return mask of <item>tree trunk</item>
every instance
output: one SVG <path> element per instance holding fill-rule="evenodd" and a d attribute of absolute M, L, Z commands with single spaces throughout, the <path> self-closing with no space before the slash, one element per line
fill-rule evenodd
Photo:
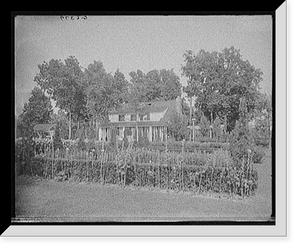
<path fill-rule="evenodd" d="M 71 129 L 72 131 L 72 120 L 71 111 L 69 114 L 69 140 L 71 140 L 72 133 Z"/>
<path fill-rule="evenodd" d="M 272 126 L 270 120 L 270 116 L 268 113 L 268 120 L 269 134 L 269 149 L 271 149 L 272 145 Z"/>
<path fill-rule="evenodd" d="M 211 119 L 210 124 L 210 137 L 212 140 L 213 136 L 213 114 L 211 110 L 210 114 L 211 118 L 210 121 Z"/>
<path fill-rule="evenodd" d="M 137 124 L 138 120 L 138 112 L 136 112 L 136 142 L 138 142 L 138 122 Z"/>
<path fill-rule="evenodd" d="M 99 141 L 100 140 L 99 133 L 99 122 L 97 118 L 96 121 L 96 125 L 95 123 L 96 126 L 95 131 L 96 129 L 95 134 L 96 140 Z"/>
<path fill-rule="evenodd" d="M 190 120 L 190 127 L 192 124 L 192 97 L 190 97 L 190 118 L 189 116 Z"/>

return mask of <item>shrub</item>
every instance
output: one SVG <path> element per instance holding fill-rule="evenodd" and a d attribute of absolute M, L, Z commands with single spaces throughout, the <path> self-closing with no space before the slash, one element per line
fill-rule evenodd
<path fill-rule="evenodd" d="M 259 146 L 255 146 L 257 147 L 254 147 L 253 157 L 252 159 L 254 163 L 262 163 L 263 157 L 265 156 L 265 152 L 263 148 L 264 147 Z"/>
<path fill-rule="evenodd" d="M 247 111 L 247 107 L 245 99 L 241 98 L 240 100 L 239 115 L 239 120 L 236 122 L 235 127 L 232 131 L 229 139 L 230 143 L 229 150 L 233 159 L 235 166 L 239 167 L 243 164 L 241 163 L 246 160 L 250 152 L 248 150 L 254 151 L 254 140 L 249 128 L 249 122 L 248 124 L 249 119 Z"/>
<path fill-rule="evenodd" d="M 186 117 L 182 115 L 180 115 L 174 112 L 171 116 L 167 126 L 167 133 L 170 137 L 175 139 L 176 140 L 180 140 L 186 139 L 188 138 L 187 121 Z"/>
<path fill-rule="evenodd" d="M 201 138 L 198 138 L 201 140 L 205 138 L 207 138 L 212 139 L 209 136 L 209 131 L 210 127 L 209 129 L 210 124 L 208 120 L 207 119 L 204 114 L 202 114 L 199 121 L 199 124 L 198 124 L 200 127 Z"/>
<path fill-rule="evenodd" d="M 137 143 L 135 143 L 135 146 L 143 148 L 144 147 L 148 147 L 150 144 L 149 140 L 147 135 L 141 135 L 140 133 L 139 138 L 139 139 Z"/>
<path fill-rule="evenodd" d="M 129 144 L 129 142 L 127 136 L 124 136 L 123 139 L 124 148 L 127 148 Z"/>
<path fill-rule="evenodd" d="M 90 152 L 94 150 L 96 150 L 97 145 L 96 144 L 94 140 L 87 140 L 89 141 L 85 142 L 86 148 L 86 150 Z"/>
<path fill-rule="evenodd" d="M 222 139 L 223 132 L 222 130 L 222 126 L 221 128 L 222 123 L 219 117 L 218 117 L 214 120 L 213 127 L 213 138 L 217 139 L 217 141 L 223 140 Z"/>
<path fill-rule="evenodd" d="M 84 132 L 82 129 L 81 133 L 78 143 L 78 148 L 83 151 L 86 150 L 86 144 L 84 140 Z"/>
<path fill-rule="evenodd" d="M 235 127 L 230 136 L 229 142 L 230 142 L 229 146 L 229 150 L 233 159 L 235 166 L 241 166 L 243 159 L 247 159 L 249 153 L 248 152 L 249 148 L 252 152 L 254 149 L 254 141 L 252 137 L 249 132 L 249 129 L 240 122 L 237 122 L 236 126 Z"/>
<path fill-rule="evenodd" d="M 63 147 L 63 143 L 61 138 L 61 134 L 60 129 L 61 131 L 61 127 L 60 123 L 57 123 L 55 129 L 55 131 L 53 141 L 54 150 L 60 149 L 60 151 Z"/>

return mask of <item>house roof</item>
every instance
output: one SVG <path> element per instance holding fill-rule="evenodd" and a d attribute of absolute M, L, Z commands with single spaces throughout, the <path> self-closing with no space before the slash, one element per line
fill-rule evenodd
<path fill-rule="evenodd" d="M 33 129 L 35 130 L 33 131 L 45 131 L 43 132 L 49 131 L 56 126 L 54 125 L 56 124 L 36 124 Z"/>
<path fill-rule="evenodd" d="M 161 121 L 140 121 L 136 123 L 135 121 L 121 122 L 108 122 L 100 124 L 101 129 L 102 128 L 119 127 L 136 127 L 136 125 L 139 127 L 157 126 L 162 126 L 166 125 L 164 121 L 160 120 Z"/>
<path fill-rule="evenodd" d="M 166 101 L 164 100 L 148 102 L 143 103 L 143 112 L 147 113 L 152 112 L 162 112 L 167 108 L 171 108 L 175 107 L 176 103 L 176 99 Z M 128 105 L 124 105 L 120 108 L 116 110 L 110 112 L 110 114 L 133 114 L 135 113 L 135 109 L 129 105 L 127 104 Z"/>
<path fill-rule="evenodd" d="M 173 112 L 177 110 L 176 105 L 177 107 L 177 99 L 172 99 L 174 100 L 170 100 L 166 101 L 164 100 L 148 102 L 143 103 L 143 113 L 151 113 L 160 112 L 160 113 L 165 111 L 164 116 L 158 121 L 138 121 L 136 125 L 136 121 L 127 121 L 111 122 L 107 121 L 99 125 L 103 128 L 116 127 L 134 127 L 137 125 L 138 127 L 153 126 L 162 126 L 167 125 L 168 121 L 169 122 Z M 111 114 L 115 114 L 119 115 L 124 114 L 136 114 L 135 109 L 128 105 L 123 105 L 122 107 L 118 109 L 111 112 L 109 113 Z"/>

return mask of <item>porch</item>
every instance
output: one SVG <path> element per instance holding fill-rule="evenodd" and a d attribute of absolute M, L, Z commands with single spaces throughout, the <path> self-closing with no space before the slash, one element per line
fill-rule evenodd
<path fill-rule="evenodd" d="M 162 125 L 154 126 L 138 126 L 138 134 L 136 134 L 136 127 L 130 124 L 130 125 L 125 126 L 105 127 L 100 127 L 99 130 L 99 138 L 98 136 L 99 141 L 111 142 L 113 140 L 117 140 L 122 141 L 125 136 L 127 137 L 128 141 L 139 140 L 140 137 L 147 137 L 149 141 L 149 142 L 166 141 L 166 130 L 167 132 L 166 126 Z"/>

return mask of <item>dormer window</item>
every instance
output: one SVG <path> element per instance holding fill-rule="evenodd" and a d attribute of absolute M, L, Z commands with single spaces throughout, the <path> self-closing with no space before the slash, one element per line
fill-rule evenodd
<path fill-rule="evenodd" d="M 119 115 L 119 121 L 125 121 L 125 115 Z"/>
<path fill-rule="evenodd" d="M 130 117 L 131 122 L 132 121 L 136 121 L 137 119 L 137 118 L 136 114 L 132 114 Z"/>
<path fill-rule="evenodd" d="M 139 117 L 140 121 L 145 121 L 150 120 L 150 113 L 146 114 L 140 114 Z"/>

